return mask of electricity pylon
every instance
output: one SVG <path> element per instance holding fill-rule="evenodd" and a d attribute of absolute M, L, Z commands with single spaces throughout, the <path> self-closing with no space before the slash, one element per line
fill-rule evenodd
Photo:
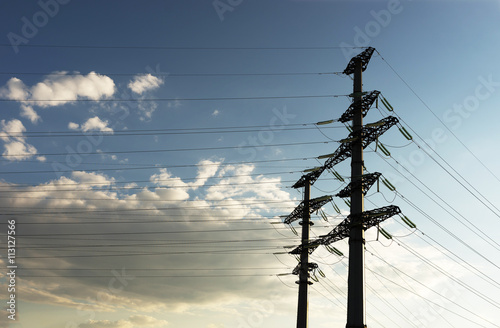
<path fill-rule="evenodd" d="M 341 140 L 341 144 L 334 153 L 318 157 L 327 159 L 324 165 L 313 169 L 303 176 L 294 184 L 293 188 L 305 187 L 305 197 L 302 209 L 304 214 L 303 223 L 309 218 L 310 210 L 308 200 L 310 187 L 320 176 L 325 170 L 329 170 L 335 165 L 351 157 L 351 183 L 335 196 L 340 197 L 350 197 L 350 215 L 334 228 L 331 232 L 312 241 L 309 241 L 309 223 L 305 232 L 303 224 L 303 236 L 307 234 L 307 239 L 302 236 L 302 243 L 289 253 L 301 256 L 299 273 L 303 273 L 305 287 L 299 288 L 299 302 L 297 328 L 307 328 L 307 294 L 304 302 L 300 300 L 304 289 L 307 293 L 308 273 L 314 266 L 308 263 L 308 257 L 318 246 L 323 245 L 327 246 L 334 242 L 345 238 L 349 238 L 349 261 L 347 311 L 347 321 L 346 328 L 366 328 L 364 257 L 365 247 L 365 230 L 378 225 L 385 220 L 401 212 L 399 207 L 392 205 L 364 212 L 364 196 L 381 174 L 377 172 L 370 174 L 364 174 L 364 166 L 363 150 L 391 127 L 398 123 L 398 119 L 391 116 L 370 124 L 363 125 L 363 118 L 379 95 L 380 91 L 363 92 L 362 83 L 362 75 L 375 49 L 370 47 L 360 54 L 352 58 L 343 73 L 347 75 L 354 74 L 354 81 L 352 97 L 353 102 L 337 121 L 345 123 L 352 121 L 351 134 L 345 139 Z M 303 281 L 299 279 L 300 287 Z"/>

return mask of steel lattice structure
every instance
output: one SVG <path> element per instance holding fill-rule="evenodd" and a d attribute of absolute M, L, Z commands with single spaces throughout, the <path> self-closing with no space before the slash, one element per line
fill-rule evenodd
<path fill-rule="evenodd" d="M 353 217 L 349 216 L 334 228 L 331 232 L 312 241 L 305 246 L 308 250 L 310 254 L 314 252 L 315 249 L 321 245 L 328 245 L 335 242 L 349 237 L 350 228 L 352 227 L 352 221 L 361 222 L 360 224 L 363 224 L 365 230 L 377 225 L 389 218 L 402 212 L 399 207 L 394 205 L 384 207 L 364 212 L 357 217 Z M 301 245 L 288 253 L 292 254 L 300 254 L 304 246 L 305 245 Z"/>
<path fill-rule="evenodd" d="M 352 120 L 354 113 L 355 109 L 361 107 L 362 112 L 362 116 L 365 117 L 367 113 L 379 95 L 381 91 L 374 90 L 362 98 L 361 102 L 357 101 L 354 101 L 349 107 L 341 116 L 339 119 L 339 122 L 345 123 Z"/>
<path fill-rule="evenodd" d="M 372 47 L 368 47 L 368 48 L 358 55 L 352 58 L 351 59 L 346 68 L 343 72 L 343 74 L 348 75 L 353 74 L 355 69 L 356 63 L 360 61 L 361 61 L 362 65 L 362 71 L 365 71 L 368 64 L 375 50 L 376 49 Z"/>
<path fill-rule="evenodd" d="M 373 172 L 375 173 L 367 174 L 363 175 L 361 180 L 354 182 L 349 183 L 345 188 L 335 195 L 337 197 L 343 198 L 350 197 L 351 195 L 352 190 L 360 187 L 361 186 L 364 196 L 365 195 L 371 187 L 378 179 L 381 175 L 381 173 L 377 172 Z"/>
<path fill-rule="evenodd" d="M 330 169 L 335 165 L 352 156 L 352 141 L 350 142 L 342 143 L 337 150 L 333 153 L 323 166 L 314 171 L 302 176 L 292 187 L 296 189 L 299 188 L 304 187 L 306 180 L 309 180 L 312 185 L 326 169 Z M 357 132 L 351 132 L 348 139 L 353 139 L 361 137 L 363 148 L 365 148 L 394 125 L 400 121 L 395 117 L 389 116 L 374 123 L 367 125 Z"/>
<path fill-rule="evenodd" d="M 319 209 L 324 205 L 332 200 L 332 196 L 323 196 L 313 199 L 312 198 L 309 202 L 309 214 L 311 214 Z M 302 218 L 304 210 L 304 202 L 302 201 L 293 211 L 293 212 L 286 217 L 284 221 L 285 224 L 290 224 L 298 219 Z"/>
<path fill-rule="evenodd" d="M 309 262 L 308 265 L 308 273 L 316 269 L 318 269 L 318 264 L 313 262 Z M 293 269 L 292 274 L 297 275 L 299 274 L 301 268 L 300 267 L 300 263 Z"/>

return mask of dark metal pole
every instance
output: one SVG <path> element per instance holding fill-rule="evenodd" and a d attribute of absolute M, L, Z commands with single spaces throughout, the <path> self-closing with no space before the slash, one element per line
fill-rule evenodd
<path fill-rule="evenodd" d="M 348 285 L 347 322 L 346 328 L 362 328 L 366 327 L 365 320 L 365 307 L 364 246 L 365 242 L 364 235 L 364 227 L 359 215 L 364 211 L 364 199 L 361 184 L 359 184 L 360 187 L 352 190 L 351 197 L 351 214 L 349 245 L 349 262 Z M 352 142 L 351 181 L 354 183 L 362 179 L 364 163 L 363 162 L 363 151 L 361 133 L 360 133 L 363 126 L 363 120 L 361 104 L 362 96 L 362 64 L 361 60 L 357 60 L 354 73 L 354 83 L 353 90 L 354 102 L 360 104 L 355 109 L 352 128 L 354 134 L 358 133 L 359 138 Z"/>
<path fill-rule="evenodd" d="M 309 242 L 309 235 L 311 222 L 310 221 L 310 180 L 306 178 L 304 189 L 304 200 L 303 219 L 300 224 L 302 225 L 302 235 L 301 235 L 303 247 L 300 256 L 299 287 L 298 303 L 297 322 L 297 328 L 308 328 L 308 296 L 309 274 L 309 249 L 306 247 Z"/>

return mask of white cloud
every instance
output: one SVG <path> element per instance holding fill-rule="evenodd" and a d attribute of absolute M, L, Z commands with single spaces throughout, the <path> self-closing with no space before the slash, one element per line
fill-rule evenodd
<path fill-rule="evenodd" d="M 167 107 L 170 108 L 177 108 L 182 106 L 182 103 L 177 99 L 173 100 L 175 101 L 170 101 L 167 103 Z"/>
<path fill-rule="evenodd" d="M 163 320 L 159 320 L 153 317 L 144 315 L 134 315 L 130 316 L 129 321 L 135 325 L 140 326 L 149 327 L 153 327 L 164 326 L 168 324 L 167 321 Z"/>
<path fill-rule="evenodd" d="M 158 88 L 164 83 L 163 79 L 154 76 L 148 73 L 149 74 L 141 74 L 137 75 L 129 82 L 128 87 L 130 90 L 136 94 L 141 95 L 149 91 L 154 90 Z M 140 99 L 138 100 L 137 105 L 139 109 L 140 119 L 142 121 L 150 121 L 154 112 L 157 108 L 158 104 L 150 101 L 144 102 Z M 170 107 L 170 101 L 166 106 Z"/>
<path fill-rule="evenodd" d="M 37 154 L 37 149 L 31 145 L 26 142 L 26 138 L 23 133 L 27 130 L 26 129 L 20 120 L 14 119 L 7 122 L 3 119 L 0 123 L 0 139 L 4 141 L 4 146 L 5 150 L 2 155 L 9 161 L 19 161 L 31 158 L 32 157 Z M 40 161 L 44 161 L 44 157 L 40 157 Z"/>
<path fill-rule="evenodd" d="M 41 119 L 41 118 L 33 108 L 34 107 L 24 104 L 22 104 L 21 107 L 21 116 L 27 118 L 34 124 L 38 123 Z"/>
<path fill-rule="evenodd" d="M 149 74 L 141 74 L 134 77 L 134 79 L 129 82 L 128 86 L 134 93 L 139 94 L 143 94 L 144 92 L 153 90 L 158 88 L 164 83 L 163 79 L 154 76 L 148 73 Z"/>
<path fill-rule="evenodd" d="M 288 273 L 297 263 L 293 257 L 279 254 L 279 261 L 269 253 L 284 252 L 283 246 L 300 244 L 300 240 L 280 225 L 270 225 L 269 221 L 279 221 L 277 215 L 290 213 L 298 202 L 288 194 L 279 178 L 255 175 L 256 168 L 251 165 L 223 165 L 221 160 L 201 160 L 190 180 L 181 178 L 164 169 L 151 176 L 149 184 L 120 184 L 108 176 L 94 172 L 76 171 L 70 176 L 32 186 L 10 184 L 0 181 L 0 189 L 12 199 L 0 198 L 0 207 L 15 207 L 27 213 L 23 218 L 24 222 L 45 223 L 22 225 L 25 235 L 50 234 L 50 239 L 26 238 L 23 243 L 24 255 L 21 300 L 90 311 L 96 314 L 95 320 L 81 324 L 79 328 L 168 328 L 166 321 L 151 317 L 161 313 L 206 311 L 233 318 L 249 315 L 257 310 L 251 306 L 253 299 L 260 302 L 272 300 L 276 316 L 282 311 L 294 311 L 287 300 L 296 297 L 296 288 L 285 288 L 275 277 L 250 277 L 202 278 L 203 275 L 250 274 L 262 272 L 266 274 Z M 386 249 L 375 242 L 376 230 L 367 231 L 367 247 L 370 251 L 376 246 L 382 257 L 429 286 L 443 286 L 445 280 L 422 268 L 425 264 L 408 255 L 404 249 L 395 245 Z M 318 248 L 314 255 L 329 280 L 339 282 L 341 290 L 347 288 L 343 281 L 347 273 L 339 259 L 322 248 Z M 367 256 L 367 267 L 380 272 L 397 283 L 402 281 L 389 267 L 372 256 Z M 64 275 L 80 272 L 83 267 L 92 270 L 81 274 L 102 275 L 102 279 L 83 279 L 75 277 L 35 278 L 29 276 Z M 438 251 L 415 246 L 432 261 L 442 260 Z M 377 292 L 388 298 L 392 298 L 368 271 L 368 276 Z M 137 276 L 121 283 L 111 268 Z M 314 228 L 317 234 L 330 232 L 330 224 L 317 224 Z M 317 295 L 311 295 L 311 309 L 324 303 L 324 299 Z M 223 268 L 246 268 L 259 266 L 259 270 L 228 272 Z M 335 246 L 347 255 L 347 241 L 337 242 Z M 292 285 L 296 279 L 293 275 L 282 278 L 284 283 Z M 395 293 L 403 301 L 412 300 L 402 291 Z M 211 319 L 202 326 L 217 326 L 218 322 Z M 251 221 L 251 218 L 263 219 L 269 215 L 276 220 Z M 460 271 L 447 266 L 448 271 L 458 275 Z M 127 311 L 135 315 L 124 317 L 117 316 Z M 103 220 L 102 224 L 80 224 Z M 73 234 L 60 239 L 54 235 Z M 43 243 L 56 249 L 40 247 Z M 426 290 L 414 289 L 425 295 Z M 251 252 L 239 252 L 247 247 Z M 258 249 L 269 247 L 259 254 Z M 332 291 L 343 300 L 342 294 Z M 55 226 L 48 222 L 61 222 Z M 224 230 L 213 233 L 208 230 Z M 259 240 L 250 243 L 243 240 Z M 162 268 L 175 270 L 152 270 Z M 145 278 L 153 274 L 156 278 Z M 446 266 L 446 260 L 439 263 Z"/>
<path fill-rule="evenodd" d="M 93 131 L 97 131 L 109 133 L 114 133 L 113 129 L 108 126 L 110 124 L 109 123 L 106 119 L 105 121 L 101 120 L 98 116 L 94 116 L 96 117 L 90 118 L 84 123 L 80 125 L 71 121 L 68 125 L 68 128 L 72 130 L 80 130 L 84 132 Z"/>
<path fill-rule="evenodd" d="M 0 88 L 0 97 L 20 101 L 26 100 L 29 96 L 29 89 L 20 79 L 16 78 L 11 78 L 4 87 Z"/>
<path fill-rule="evenodd" d="M 81 324 L 77 327 L 80 328 L 133 328 L 134 326 L 131 322 L 123 320 L 116 321 L 102 320 L 90 320 L 86 323 Z"/>
<path fill-rule="evenodd" d="M 108 186 L 114 183 L 114 179 L 113 178 L 109 178 L 101 174 L 100 174 L 93 172 L 77 171 L 73 171 L 71 174 L 72 178 L 76 181 L 92 186 Z"/>
<path fill-rule="evenodd" d="M 79 128 L 79 124 L 72 122 L 71 121 L 68 125 L 68 128 L 72 130 L 78 130 Z"/>
<path fill-rule="evenodd" d="M 11 78 L 4 87 L 0 87 L 0 96 L 4 98 L 20 102 L 22 111 L 21 115 L 28 118 L 33 123 L 40 121 L 40 117 L 32 106 L 38 106 L 44 108 L 62 105 L 73 102 L 79 99 L 85 99 L 97 101 L 111 97 L 115 92 L 115 85 L 113 80 L 107 76 L 92 72 L 86 75 L 76 74 L 69 75 L 68 72 L 56 72 L 56 74 L 49 75 L 42 81 L 30 87 L 24 84 L 24 82 L 17 78 Z"/>
<path fill-rule="evenodd" d="M 214 177 L 218 170 L 222 162 L 220 161 L 203 160 L 198 163 L 198 172 L 196 180 L 192 182 L 183 182 L 180 178 L 176 177 L 172 177 L 172 174 L 168 172 L 165 168 L 160 169 L 160 173 L 151 176 L 150 181 L 154 182 L 161 186 L 174 187 L 178 187 L 187 188 L 195 190 L 200 187 L 204 186 L 208 179 Z"/>
<path fill-rule="evenodd" d="M 150 121 L 152 117 L 152 115 L 158 107 L 157 103 L 153 102 L 144 102 L 140 101 L 137 103 L 139 110 L 140 116 L 140 120 L 143 121 Z"/>
<path fill-rule="evenodd" d="M 94 131 L 109 132 L 113 132 L 112 128 L 108 127 L 109 122 L 107 120 L 105 121 L 101 120 L 99 117 L 95 116 L 95 117 L 89 119 L 84 123 L 81 126 L 82 131 L 86 132 L 89 131 Z"/>
<path fill-rule="evenodd" d="M 150 316 L 142 315 L 132 315 L 126 320 L 108 321 L 110 320 L 89 320 L 88 322 L 80 324 L 77 328 L 118 328 L 149 327 L 160 327 L 162 328 L 167 326 L 168 322 L 164 320 L 160 320 Z"/>
<path fill-rule="evenodd" d="M 245 267 L 248 262 L 256 261 L 260 255 L 248 254 L 229 254 L 226 261 L 214 262 L 214 255 L 203 253 L 212 250 L 217 254 L 221 249 L 219 244 L 186 244 L 186 240 L 220 239 L 223 235 L 203 234 L 198 230 L 225 229 L 228 220 L 241 220 L 247 216 L 258 219 L 261 209 L 268 211 L 274 206 L 282 206 L 289 198 L 279 203 L 262 202 L 257 208 L 249 204 L 263 199 L 258 195 L 264 187 L 259 184 L 264 179 L 248 177 L 248 185 L 242 200 L 234 193 L 225 193 L 229 198 L 207 200 L 208 184 L 224 184 L 228 181 L 223 176 L 244 172 L 251 173 L 251 168 L 240 169 L 238 165 L 229 170 L 225 168 L 221 170 L 222 160 L 201 160 L 191 180 L 183 180 L 164 169 L 150 177 L 150 185 L 136 184 L 118 184 L 114 179 L 96 172 L 75 171 L 68 177 L 62 177 L 42 184 L 31 186 L 19 186 L 0 181 L 0 189 L 13 198 L 0 198 L 0 207 L 16 207 L 27 213 L 24 217 L 29 222 L 49 222 L 74 223 L 92 221 L 113 221 L 120 224 L 89 224 L 27 225 L 24 231 L 27 235 L 31 234 L 92 233 L 92 245 L 110 244 L 109 236 L 100 234 L 108 232 L 119 233 L 124 232 L 133 234 L 110 238 L 126 241 L 122 247 L 104 247 L 96 249 L 89 247 L 88 236 L 78 236 L 68 239 L 27 240 L 23 247 L 27 248 L 25 261 L 26 275 L 45 275 L 49 269 L 51 275 L 65 275 L 75 268 L 99 269 L 95 274 L 104 275 L 102 279 L 59 278 L 46 281 L 26 277 L 24 284 L 30 283 L 30 301 L 50 305 L 77 307 L 82 303 L 89 303 L 89 308 L 100 313 L 141 308 L 146 314 L 150 311 L 189 311 L 192 306 L 212 304 L 225 300 L 257 297 L 275 283 L 274 278 L 245 278 L 245 284 L 238 279 L 216 279 L 207 284 L 205 280 L 197 278 L 176 279 L 166 278 L 145 279 L 141 277 L 145 272 L 131 270 L 145 268 L 169 268 L 173 259 L 169 252 L 194 251 L 192 254 L 175 259 L 175 267 L 187 269 L 199 267 L 213 269 L 230 266 Z M 85 327 L 93 327 L 134 324 L 134 328 L 140 327 L 139 322 L 145 327 L 155 327 L 156 321 L 138 316 L 122 321 L 103 321 L 87 322 Z M 276 238 L 276 232 L 265 223 L 260 223 L 271 229 L 245 232 L 245 239 Z M 139 276 L 121 285 L 119 279 L 111 281 L 114 276 L 110 268 L 123 269 L 129 274 Z M 53 250 L 37 247 L 33 244 L 46 242 L 50 245 L 74 244 L 75 248 L 67 247 L 55 256 Z M 269 193 L 278 195 L 280 184 L 278 180 L 267 186 Z M 224 236 L 224 240 L 239 242 L 243 235 L 238 233 Z M 228 228 L 255 228 L 255 222 L 249 221 Z M 274 257 L 265 257 L 263 266 L 276 266 Z M 158 271 L 157 275 L 184 274 L 191 275 L 191 271 L 170 273 Z M 136 253 L 159 253 L 153 256 L 132 256 Z M 168 247 L 145 246 L 160 241 Z M 107 254 L 115 255 L 127 252 L 127 257 L 120 256 L 102 257 Z M 193 233 L 171 234 L 170 232 L 191 230 Z M 48 216 L 44 215 L 44 211 L 60 213 Z M 130 247 L 136 238 L 141 245 Z M 168 234 L 155 234 L 167 230 Z M 53 269 L 66 269 L 70 271 L 58 271 Z M 291 240 L 281 241 L 289 245 Z M 127 224 L 132 220 L 138 224 Z M 232 188 L 226 185 L 221 188 Z M 109 289 L 110 283 L 114 289 Z"/>
<path fill-rule="evenodd" d="M 46 107 L 57 106 L 72 102 L 80 98 L 97 101 L 103 99 L 111 97 L 115 92 L 115 85 L 112 79 L 106 76 L 91 72 L 85 76 L 83 75 L 66 75 L 66 71 L 56 75 L 51 75 L 43 81 L 38 83 L 32 87 L 30 91 L 31 95 L 30 99 L 37 105 L 41 107 Z M 52 100 L 47 102 L 41 100 Z"/>
<path fill-rule="evenodd" d="M 216 109 L 216 111 L 215 109 L 212 113 L 212 117 L 213 115 L 214 117 L 219 115 L 220 113 L 220 111 Z"/>

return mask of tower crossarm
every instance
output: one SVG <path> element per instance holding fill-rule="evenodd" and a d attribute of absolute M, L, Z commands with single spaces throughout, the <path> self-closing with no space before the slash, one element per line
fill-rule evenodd
<path fill-rule="evenodd" d="M 341 116 L 339 119 L 339 122 L 345 123 L 352 120 L 354 115 L 355 109 L 361 107 L 363 117 L 365 116 L 379 95 L 380 91 L 375 90 L 362 97 L 361 101 L 354 101 L 349 107 Z"/>
<path fill-rule="evenodd" d="M 309 210 L 310 214 L 311 214 L 319 209 L 324 205 L 332 200 L 332 196 L 323 196 L 313 199 L 309 200 Z M 302 218 L 304 210 L 304 202 L 301 202 L 292 212 L 292 213 L 287 216 L 284 221 L 285 224 L 289 224 L 301 218 Z"/>
<path fill-rule="evenodd" d="M 316 269 L 318 269 L 318 264 L 313 262 L 309 262 L 308 264 L 307 262 L 307 268 L 308 272 L 310 272 Z M 293 269 L 292 274 L 297 275 L 299 274 L 301 267 L 300 263 Z"/>
<path fill-rule="evenodd" d="M 311 186 L 326 169 L 330 169 L 337 164 L 343 161 L 351 156 L 351 147 L 350 143 L 342 143 L 333 154 L 327 155 L 328 159 L 324 165 L 313 171 L 307 174 L 302 176 L 292 187 L 296 189 L 304 186 L 307 179 L 309 179 Z"/>
<path fill-rule="evenodd" d="M 353 138 L 359 137 L 360 132 L 363 140 L 362 139 L 363 148 L 365 148 L 388 130 L 400 121 L 397 118 L 392 116 L 388 116 L 376 122 L 370 124 L 366 124 L 358 133 L 354 132 L 350 134 L 350 137 Z"/>
<path fill-rule="evenodd" d="M 389 116 L 376 122 L 367 125 L 360 130 L 360 132 L 354 132 L 350 133 L 348 138 L 340 145 L 334 153 L 327 155 L 328 159 L 323 166 L 317 168 L 317 169 L 302 176 L 292 187 L 296 189 L 303 187 L 308 179 L 312 185 L 320 176 L 325 170 L 329 169 L 348 158 L 352 156 L 352 140 L 359 137 L 361 134 L 363 147 L 365 148 L 394 125 L 400 121 L 395 117 Z"/>
<path fill-rule="evenodd" d="M 372 47 L 368 47 L 368 48 L 358 55 L 356 56 L 351 59 L 343 73 L 343 74 L 348 75 L 353 74 L 355 70 L 356 63 L 360 61 L 361 61 L 362 67 L 362 71 L 365 71 L 373 53 L 376 49 Z"/>
<path fill-rule="evenodd" d="M 326 235 L 320 236 L 319 241 L 321 245 L 328 245 L 335 242 L 343 239 L 349 237 L 350 224 L 349 217 L 345 219 L 334 228 L 331 232 Z"/>
<path fill-rule="evenodd" d="M 345 238 L 348 238 L 351 226 L 351 222 L 354 218 L 350 215 L 336 226 L 331 232 L 316 239 L 305 245 L 309 249 L 309 253 L 312 253 L 315 249 L 321 245 L 328 245 Z M 393 205 L 388 206 L 364 212 L 360 214 L 361 219 L 365 229 L 368 229 L 379 224 L 389 218 L 397 214 L 401 213 L 400 207 Z M 288 253 L 292 254 L 300 254 L 300 251 L 305 247 L 301 245 Z M 355 222 L 359 222 L 359 220 L 355 220 Z"/>
<path fill-rule="evenodd" d="M 321 245 L 327 245 L 342 239 L 349 237 L 349 220 L 346 218 L 329 233 L 318 238 L 310 242 L 306 246 L 311 254 L 315 249 Z M 300 254 L 300 253 L 304 246 L 300 245 L 293 250 L 288 253 L 290 254 Z"/>
<path fill-rule="evenodd" d="M 364 195 L 366 195 L 366 194 L 371 187 L 377 180 L 381 175 L 381 173 L 377 172 L 372 173 L 363 175 L 361 180 L 358 180 L 354 182 L 350 182 L 347 186 L 335 195 L 337 197 L 343 198 L 350 197 L 351 195 L 352 190 L 361 187 Z"/>
<path fill-rule="evenodd" d="M 296 247 L 296 248 L 289 252 L 289 254 L 300 254 L 304 247 L 306 247 L 308 250 L 309 254 L 312 254 L 316 248 L 320 246 L 321 244 L 320 239 L 322 238 L 318 238 L 309 242 L 309 243 L 304 246 L 305 245 L 300 245 Z"/>
<path fill-rule="evenodd" d="M 362 221 L 356 220 L 350 216 L 348 218 L 357 222 L 362 222 L 365 230 L 377 225 L 382 222 L 395 215 L 401 213 L 400 207 L 393 205 L 388 206 L 364 212 L 360 214 Z"/>

